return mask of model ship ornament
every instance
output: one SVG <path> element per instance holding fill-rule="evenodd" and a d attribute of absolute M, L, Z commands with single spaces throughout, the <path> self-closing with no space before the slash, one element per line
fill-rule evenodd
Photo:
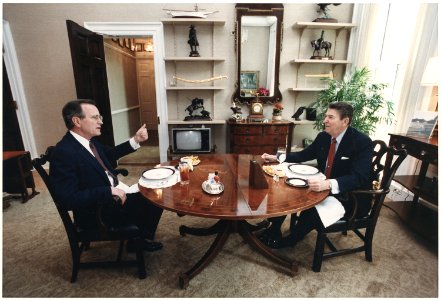
<path fill-rule="evenodd" d="M 204 11 L 204 9 L 199 9 L 197 4 L 195 4 L 194 10 L 185 10 L 165 9 L 168 12 L 166 13 L 172 16 L 172 18 L 207 18 L 208 15 L 219 12 L 217 11 Z"/>
<path fill-rule="evenodd" d="M 333 18 L 330 17 L 328 11 L 329 13 L 329 8 L 328 6 L 332 5 L 337 6 L 341 4 L 342 3 L 320 3 L 316 5 L 320 6 L 317 12 L 321 13 L 321 17 L 315 19 L 313 22 L 320 22 L 333 23 L 337 23 L 338 21 L 337 19 Z"/>

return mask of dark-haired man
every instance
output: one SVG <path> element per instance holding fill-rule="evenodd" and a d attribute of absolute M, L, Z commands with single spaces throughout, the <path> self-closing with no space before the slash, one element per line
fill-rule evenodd
<path fill-rule="evenodd" d="M 270 218 L 271 226 L 259 237 L 261 241 L 271 248 L 280 248 L 294 245 L 305 237 L 310 231 L 327 227 L 343 217 L 351 208 L 351 203 L 348 199 L 348 192 L 355 189 L 364 188 L 370 188 L 372 159 L 373 155 L 372 142 L 369 137 L 350 126 L 353 114 L 353 108 L 350 104 L 343 102 L 334 102 L 329 105 L 324 120 L 324 131 L 319 133 L 311 145 L 301 151 L 287 154 L 286 162 L 298 163 L 316 159 L 318 164 L 318 169 L 327 177 L 310 179 L 308 183 L 311 190 L 318 191 L 329 190 L 330 194 L 325 200 L 314 207 L 301 212 L 297 225 L 293 221 L 297 219 L 292 215 L 291 219 L 290 234 L 282 240 L 280 228 L 286 216 Z M 357 215 L 362 216 L 367 215 L 371 207 L 370 201 L 366 198 L 358 202 Z M 267 161 L 276 161 L 276 156 L 265 153 L 261 157 Z"/>
<path fill-rule="evenodd" d="M 147 251 L 155 251 L 163 248 L 161 243 L 146 240 L 153 240 L 163 210 L 153 205 L 138 192 L 134 193 L 126 193 L 118 184 L 118 180 L 111 162 L 115 162 L 123 156 L 133 152 L 140 147 L 139 143 L 148 140 L 148 132 L 144 124 L 131 139 L 115 147 L 107 147 L 98 142 L 94 137 L 101 135 L 102 118 L 94 101 L 85 99 L 69 101 L 63 108 L 62 115 L 68 131 L 54 149 L 50 161 L 50 182 L 54 190 L 54 197 L 67 209 L 73 211 L 75 223 L 81 228 L 92 228 L 97 227 L 96 215 L 98 203 L 103 206 L 103 219 L 106 224 L 117 226 L 127 224 L 134 224 L 138 226 L 144 238 L 143 249 Z M 129 241 L 126 246 L 129 252 L 135 251 L 134 241 Z"/>

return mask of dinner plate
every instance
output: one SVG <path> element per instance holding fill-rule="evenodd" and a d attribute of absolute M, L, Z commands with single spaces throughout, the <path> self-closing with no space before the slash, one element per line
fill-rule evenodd
<path fill-rule="evenodd" d="M 202 183 L 202 187 L 203 191 L 211 195 L 216 195 L 222 193 L 224 190 L 224 186 L 223 184 L 219 182 L 218 185 L 219 185 L 218 190 L 214 191 L 208 189 L 209 187 L 208 180 Z"/>
<path fill-rule="evenodd" d="M 266 165 L 262 166 L 262 168 L 265 173 L 270 176 L 274 176 L 276 173 L 277 168 L 276 170 L 277 165 Z M 280 168 L 277 173 L 279 177 L 284 177 L 285 175 L 285 173 L 282 168 Z"/>
<path fill-rule="evenodd" d="M 292 164 L 288 166 L 288 169 L 293 172 L 302 175 L 313 175 L 319 173 L 319 170 L 316 168 L 312 166 L 299 164 Z"/>
<path fill-rule="evenodd" d="M 199 156 L 186 156 L 181 158 L 181 161 L 191 161 L 192 165 L 195 166 L 199 165 L 201 161 L 200 160 L 198 157 Z"/>
<path fill-rule="evenodd" d="M 301 178 L 286 178 L 285 181 L 286 184 L 294 187 L 305 188 L 309 186 L 306 180 Z"/>
<path fill-rule="evenodd" d="M 143 178 L 149 180 L 159 180 L 164 179 L 174 174 L 175 172 L 175 170 L 170 168 L 164 167 L 159 167 L 145 171 L 142 175 Z"/>

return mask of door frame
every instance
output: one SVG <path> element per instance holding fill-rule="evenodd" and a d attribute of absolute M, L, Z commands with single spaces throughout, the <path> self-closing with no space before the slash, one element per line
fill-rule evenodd
<path fill-rule="evenodd" d="M 87 29 L 103 35 L 107 37 L 128 36 L 138 37 L 143 36 L 153 36 L 155 80 L 157 112 L 160 121 L 158 125 L 159 146 L 160 158 L 160 162 L 164 162 L 167 161 L 167 150 L 169 146 L 168 125 L 168 115 L 166 85 L 165 63 L 164 58 L 165 54 L 164 43 L 163 24 L 160 22 L 84 22 L 84 27 Z"/>
<path fill-rule="evenodd" d="M 23 82 L 20 70 L 17 56 L 10 26 L 8 21 L 3 20 L 3 44 L 4 50 L 3 54 L 5 63 L 6 70 L 8 74 L 11 89 L 13 97 L 16 102 L 19 109 L 16 110 L 19 126 L 25 150 L 29 151 L 32 157 L 36 157 L 38 156 L 33 129 L 27 104 L 26 96 L 24 90 Z"/>

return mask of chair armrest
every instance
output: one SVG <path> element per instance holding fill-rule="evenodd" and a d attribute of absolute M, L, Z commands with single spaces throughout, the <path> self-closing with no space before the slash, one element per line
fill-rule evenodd
<path fill-rule="evenodd" d="M 358 204 L 357 198 L 356 195 L 369 195 L 376 196 L 386 194 L 388 194 L 390 190 L 388 189 L 385 190 L 381 189 L 377 190 L 372 189 L 368 190 L 354 190 L 350 192 L 349 193 L 350 198 L 352 201 L 352 210 L 348 218 L 348 224 L 351 226 L 355 218 L 357 212 Z"/>
<path fill-rule="evenodd" d="M 119 168 L 115 169 L 115 171 L 116 175 L 120 174 L 124 176 L 124 177 L 128 176 L 128 172 L 129 173 L 127 169 L 123 168 Z"/>

